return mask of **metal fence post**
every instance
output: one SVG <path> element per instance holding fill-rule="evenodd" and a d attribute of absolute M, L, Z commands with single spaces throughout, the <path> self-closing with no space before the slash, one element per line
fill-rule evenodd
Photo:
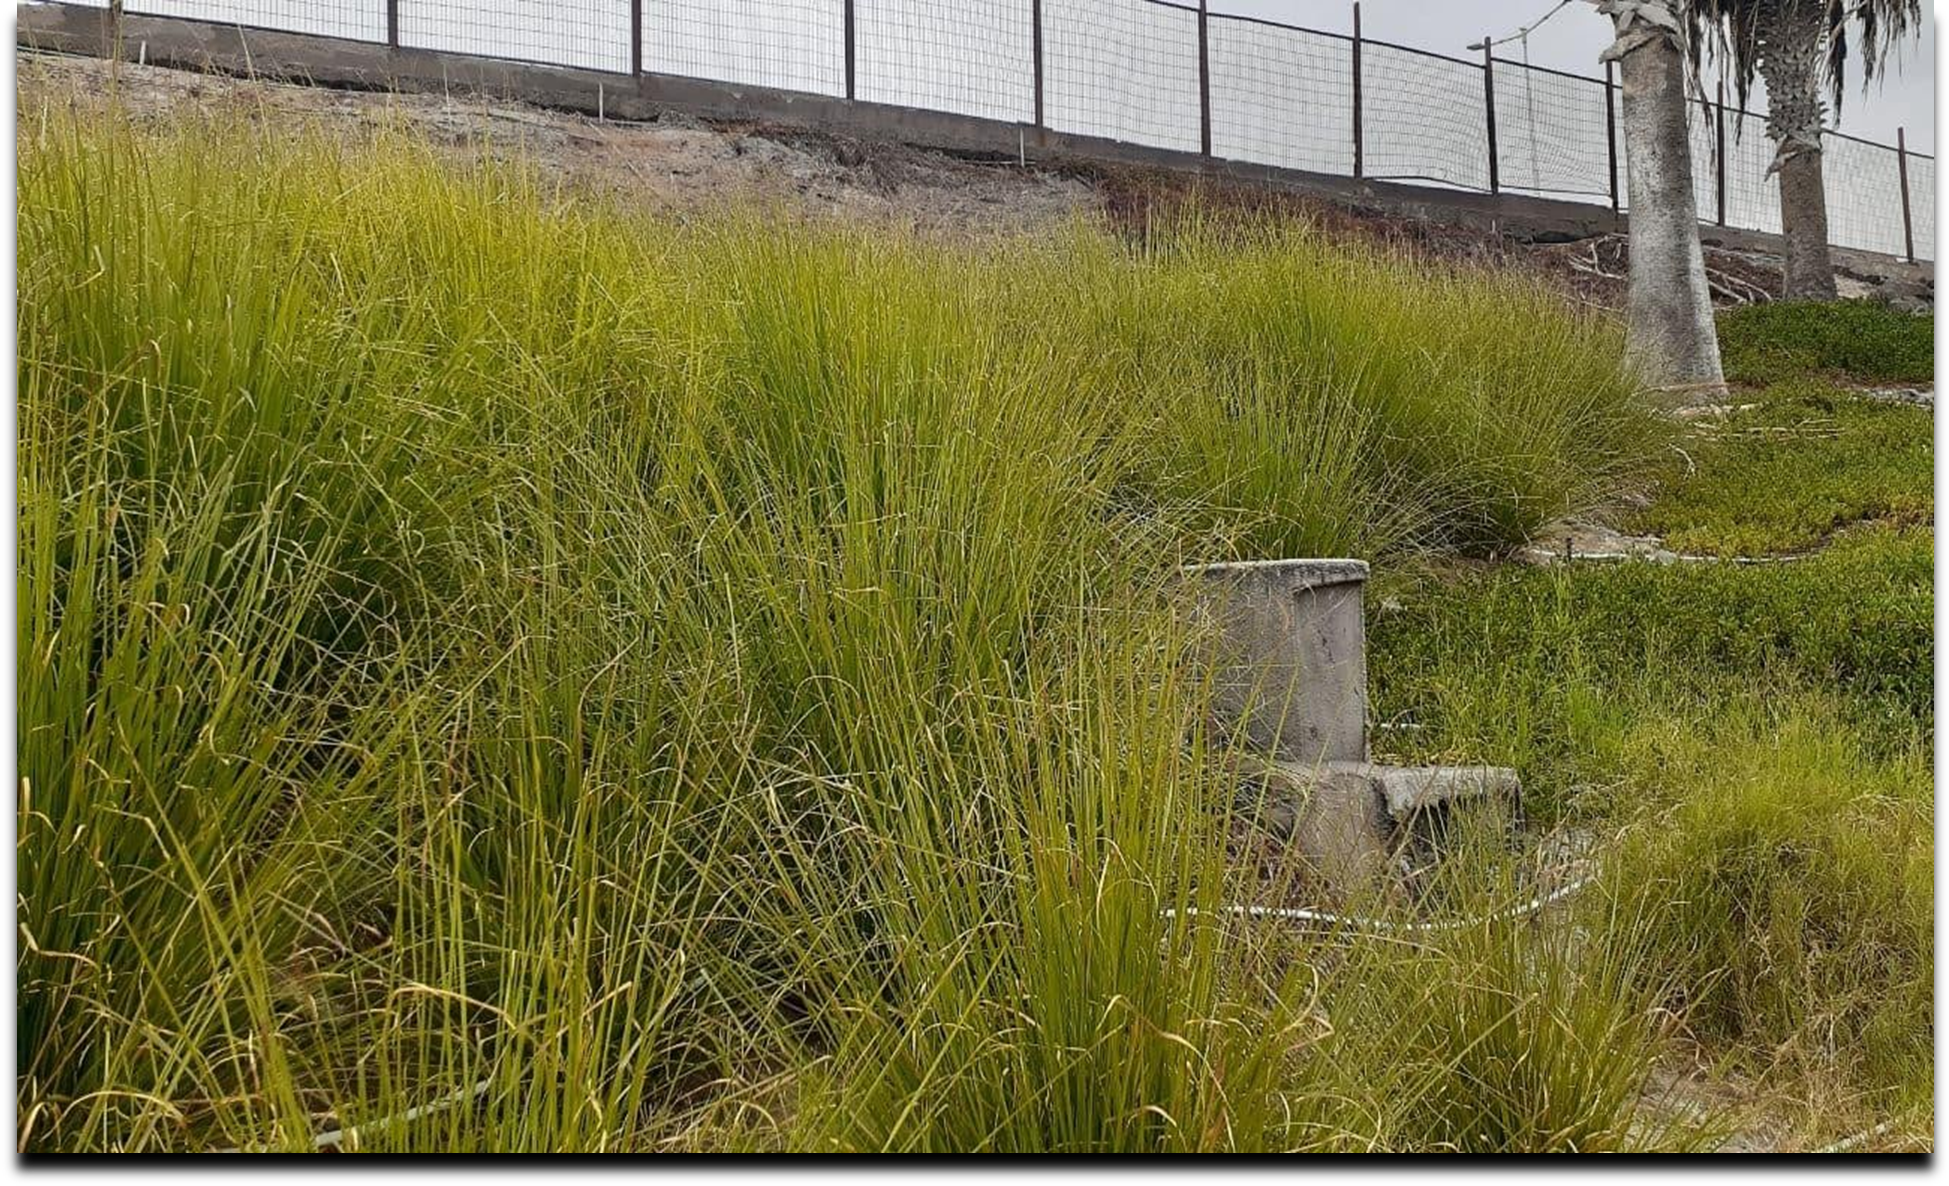
<path fill-rule="evenodd" d="M 1032 0 L 1031 6 L 1032 24 L 1032 55 L 1034 78 L 1034 125 L 1039 128 L 1045 126 L 1044 85 L 1044 50 L 1042 16 L 1042 0 Z"/>
<path fill-rule="evenodd" d="M 387 45 L 391 48 L 399 48 L 401 43 L 400 36 L 400 15 L 399 8 L 400 0 L 387 0 L 386 9 Z"/>
<path fill-rule="evenodd" d="M 644 0 L 631 0 L 631 71 L 634 76 L 643 74 Z"/>
<path fill-rule="evenodd" d="M 1614 63 L 1607 61 L 1605 65 L 1605 90 L 1607 146 L 1609 169 L 1609 188 L 1611 204 L 1614 213 L 1621 212 L 1616 117 Z"/>
<path fill-rule="evenodd" d="M 1485 34 L 1482 42 L 1489 177 L 1490 193 L 1496 194 L 1500 193 L 1498 140 L 1493 72 L 1493 49 L 1490 35 Z"/>
<path fill-rule="evenodd" d="M 1364 154 L 1362 84 L 1362 32 L 1360 3 L 1356 0 L 1353 6 L 1352 67 L 1352 102 L 1353 176 L 1358 179 L 1364 176 Z"/>
<path fill-rule="evenodd" d="M 856 94 L 855 5 L 854 0 L 844 0 L 843 13 L 845 89 L 845 97 L 849 101 L 854 99 Z"/>
<path fill-rule="evenodd" d="M 1717 87 L 1715 171 L 1717 206 L 1717 225 L 1725 227 L 1727 215 L 1727 184 L 1725 108 L 1725 90 L 1723 78 Z"/>
<path fill-rule="evenodd" d="M 1898 165 L 1906 259 L 1911 264 L 1916 263 L 1911 208 L 1911 199 L 1905 135 L 1905 127 L 1897 127 L 1897 140 Z"/>
<path fill-rule="evenodd" d="M 1212 134 L 1210 106 L 1208 35 L 1208 0 L 1199 0 L 1198 23 L 1199 81 L 1201 116 L 1201 155 L 1210 158 L 1212 151 Z"/>

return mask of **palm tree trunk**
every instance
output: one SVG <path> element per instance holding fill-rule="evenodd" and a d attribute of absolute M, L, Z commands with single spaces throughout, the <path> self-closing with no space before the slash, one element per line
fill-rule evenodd
<path fill-rule="evenodd" d="M 1627 361 L 1653 386 L 1681 393 L 1693 402 L 1706 402 L 1723 392 L 1724 382 L 1698 230 L 1686 110 L 1685 61 L 1677 40 L 1677 21 L 1658 0 L 1614 0 L 1599 7 L 1613 18 L 1618 38 L 1605 55 L 1619 64 L 1629 203 L 1629 275 Z"/>
<path fill-rule="evenodd" d="M 1762 43 L 1758 64 L 1768 92 L 1769 111 L 1767 132 L 1777 148 L 1772 170 L 1778 172 L 1785 255 L 1785 296 L 1790 299 L 1835 299 L 1836 288 L 1829 248 L 1821 146 L 1825 111 L 1820 92 L 1820 66 L 1824 16 L 1820 5 L 1809 0 L 1769 0 L 1760 8 L 1758 32 Z"/>

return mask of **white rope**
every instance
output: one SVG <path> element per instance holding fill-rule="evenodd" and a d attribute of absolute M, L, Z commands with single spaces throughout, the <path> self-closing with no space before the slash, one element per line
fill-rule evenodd
<path fill-rule="evenodd" d="M 1167 908 L 1160 916 L 1168 920 L 1180 916 L 1199 917 L 1208 913 L 1223 916 L 1341 926 L 1381 933 L 1423 933 L 1462 930 L 1494 922 L 1511 920 L 1533 914 L 1581 890 L 1596 880 L 1595 876 L 1587 876 L 1568 885 L 1524 903 L 1480 917 L 1430 922 L 1396 922 L 1335 913 L 1307 908 L 1277 907 L 1232 904 L 1207 913 L 1191 906 L 1182 911 Z"/>
<path fill-rule="evenodd" d="M 1793 553 L 1770 556 L 1733 556 L 1727 557 L 1697 554 L 1616 552 L 1612 551 L 1572 551 L 1570 559 L 1578 561 L 1618 561 L 1638 559 L 1662 562 L 1669 561 L 1693 563 L 1726 563 L 1742 565 L 1753 565 L 1792 562 L 1811 558 L 1815 553 Z M 1531 545 L 1523 553 L 1535 559 L 1563 560 L 1564 553 L 1558 550 Z"/>

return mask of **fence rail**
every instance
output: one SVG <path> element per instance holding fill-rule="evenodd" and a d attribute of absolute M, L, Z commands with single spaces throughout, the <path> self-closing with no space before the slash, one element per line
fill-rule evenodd
<path fill-rule="evenodd" d="M 1250 164 L 1487 192 L 1515 192 L 1629 209 L 1617 90 L 1612 76 L 1590 77 L 1493 56 L 1470 60 L 1361 36 L 1357 2 L 1351 37 L 1177 0 L 123 0 L 126 12 L 629 75 L 649 73 L 765 87 L 983 118 Z M 1838 246 L 1932 261 L 1934 252 L 1934 157 L 1891 146 L 1829 132 L 1825 170 L 1830 238 Z M 1762 117 L 1724 104 L 1722 95 L 1690 104 L 1696 196 L 1702 222 L 1778 233 L 1781 214 Z M 102 9 L 110 0 L 64 0 L 74 6 Z"/>

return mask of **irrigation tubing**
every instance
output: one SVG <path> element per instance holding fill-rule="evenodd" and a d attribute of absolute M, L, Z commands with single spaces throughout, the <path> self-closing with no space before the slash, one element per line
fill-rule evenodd
<path fill-rule="evenodd" d="M 1572 561 L 1590 561 L 1594 562 L 1640 560 L 1655 562 L 1724 563 L 1739 565 L 1753 565 L 1783 563 L 1808 559 L 1816 553 L 1794 553 L 1771 556 L 1732 556 L 1728 557 L 1697 554 L 1671 554 L 1664 556 L 1654 553 L 1604 551 L 1590 552 L 1573 552 L 1569 555 Z M 1553 549 L 1534 546 L 1525 549 L 1525 554 L 1533 558 L 1562 560 L 1565 553 Z"/>
<path fill-rule="evenodd" d="M 361 1130 L 408 1123 L 416 1119 L 443 1111 L 485 1094 L 491 1082 L 484 1079 L 467 1088 L 458 1089 L 425 1104 L 414 1106 L 394 1116 L 382 1118 L 361 1126 L 329 1130 L 315 1135 L 312 1140 L 314 1149 L 336 1148 L 349 1140 L 355 1140 Z M 234 1148 L 223 1150 L 225 1154 L 264 1151 L 261 1146 L 248 1148 Z"/>
<path fill-rule="evenodd" d="M 1533 914 L 1580 891 L 1596 880 L 1594 874 L 1523 903 L 1481 916 L 1460 919 L 1425 922 L 1399 922 L 1304 908 L 1231 904 L 1208 912 L 1189 906 L 1182 911 L 1172 908 L 1161 912 L 1162 918 L 1197 917 L 1207 914 L 1344 927 L 1380 933 L 1424 933 L 1457 931 L 1501 921 L 1508 921 Z"/>

